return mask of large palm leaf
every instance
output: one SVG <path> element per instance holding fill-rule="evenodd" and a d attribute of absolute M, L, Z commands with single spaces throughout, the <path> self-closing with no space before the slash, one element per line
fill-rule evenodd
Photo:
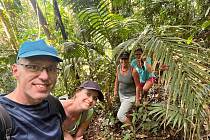
<path fill-rule="evenodd" d="M 87 34 L 91 37 L 91 41 L 92 41 L 96 44 L 100 44 L 100 47 L 104 47 L 113 48 L 121 42 L 129 37 L 135 30 L 139 30 L 141 25 L 136 19 L 125 19 L 118 15 L 111 14 L 108 8 L 110 4 L 105 1 L 101 1 L 99 4 L 94 7 L 86 8 L 85 10 L 81 11 L 79 15 L 80 19 L 83 23 L 83 27 L 87 29 L 89 34 Z M 138 28 L 135 27 L 139 26 L 138 27 Z"/>
<path fill-rule="evenodd" d="M 165 63 L 169 65 L 169 71 L 165 72 L 162 78 L 162 82 L 167 90 L 168 91 L 167 100 L 161 104 L 155 105 L 150 113 L 155 114 L 158 118 L 163 120 L 163 124 L 167 125 L 171 124 L 173 126 L 183 130 L 185 138 L 196 138 L 200 134 L 202 123 L 207 120 L 207 114 L 202 106 L 207 103 L 209 99 L 209 89 L 206 87 L 210 84 L 209 69 L 209 57 L 210 53 L 209 49 L 205 49 L 198 44 L 194 42 L 187 44 L 188 41 L 182 38 L 172 35 L 167 34 L 166 28 L 160 27 L 158 31 L 148 26 L 140 35 L 127 41 L 120 44 L 115 50 L 116 51 L 127 49 L 128 46 L 132 49 L 138 47 L 140 43 L 142 45 L 145 51 L 145 55 L 151 55 L 153 51 L 154 55 L 155 53 L 154 62 L 160 61 L 160 65 L 161 64 Z M 176 27 L 177 32 L 185 28 Z"/>

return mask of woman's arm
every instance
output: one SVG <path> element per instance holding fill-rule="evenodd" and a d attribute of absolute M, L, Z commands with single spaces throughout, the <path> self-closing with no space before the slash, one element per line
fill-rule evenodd
<path fill-rule="evenodd" d="M 88 127 L 90 123 L 90 120 L 86 120 L 86 121 L 79 125 L 78 129 L 75 135 L 75 140 L 77 140 L 79 138 L 83 137 L 84 133 Z"/>
<path fill-rule="evenodd" d="M 115 76 L 116 74 L 115 78 L 114 91 L 114 96 L 117 96 L 118 94 L 118 68 L 117 66 L 116 72 Z"/>
<path fill-rule="evenodd" d="M 79 125 L 79 126 L 75 135 L 76 136 L 72 136 L 69 132 L 69 127 L 70 125 L 68 121 L 66 119 L 63 124 L 63 128 L 64 140 L 83 140 L 83 135 L 88 126 L 90 121 L 88 120 L 87 120 Z"/>
<path fill-rule="evenodd" d="M 138 106 L 140 103 L 142 91 L 142 88 L 140 84 L 140 78 L 138 72 L 137 73 L 136 69 L 132 68 L 132 74 L 136 88 L 136 105 Z"/>
<path fill-rule="evenodd" d="M 62 127 L 64 136 L 64 140 L 74 140 L 73 136 L 71 136 L 71 134 L 69 132 L 70 120 L 69 122 L 68 118 L 63 122 Z"/>
<path fill-rule="evenodd" d="M 75 139 L 77 140 L 81 140 L 79 139 L 83 138 L 84 133 L 88 127 L 90 123 L 93 116 L 94 112 L 93 108 L 92 108 L 87 111 L 83 112 L 80 120 L 80 125 L 78 127 L 77 131 L 75 135 Z"/>

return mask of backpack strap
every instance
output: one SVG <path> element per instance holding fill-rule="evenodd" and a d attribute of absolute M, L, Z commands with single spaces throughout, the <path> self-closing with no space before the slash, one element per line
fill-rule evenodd
<path fill-rule="evenodd" d="M 61 103 L 58 99 L 58 98 L 55 97 L 51 95 L 50 95 L 46 98 L 49 103 L 50 112 L 53 114 L 61 114 L 63 120 L 62 120 L 63 122 L 66 118 L 66 115 L 63 107 Z"/>
<path fill-rule="evenodd" d="M 58 102 L 59 102 L 54 96 L 50 95 L 46 98 L 49 103 L 49 107 L 51 114 L 58 114 L 59 112 L 60 105 L 59 107 Z"/>
<path fill-rule="evenodd" d="M 60 121 L 60 122 L 62 126 L 63 121 L 66 119 L 66 115 L 63 107 L 62 106 L 62 105 L 59 100 L 55 97 L 51 95 L 50 95 L 46 98 L 49 103 L 49 109 L 52 115 L 53 114 L 60 114 L 62 119 L 64 119 Z M 61 126 L 62 134 L 61 139 L 64 140 L 64 137 L 62 128 Z"/>
<path fill-rule="evenodd" d="M 6 140 L 10 140 L 12 128 L 12 121 L 10 116 L 9 115 L 9 114 L 1 104 L 0 106 L 0 128 L 2 128 L 2 130 L 0 130 L 0 139 L 3 140 L 1 139 Z"/>

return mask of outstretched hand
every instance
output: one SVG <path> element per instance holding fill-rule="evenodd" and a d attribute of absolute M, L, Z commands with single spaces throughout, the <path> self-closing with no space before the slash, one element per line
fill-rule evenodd
<path fill-rule="evenodd" d="M 163 71 L 170 69 L 169 68 L 169 66 L 165 64 L 163 64 L 162 66 L 161 64 L 160 70 Z"/>
<path fill-rule="evenodd" d="M 118 95 L 117 91 L 114 91 L 114 96 L 112 97 L 112 101 L 115 102 L 118 96 Z"/>

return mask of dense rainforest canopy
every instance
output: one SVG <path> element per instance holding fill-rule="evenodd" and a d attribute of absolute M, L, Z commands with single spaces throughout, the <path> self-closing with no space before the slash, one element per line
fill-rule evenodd
<path fill-rule="evenodd" d="M 203 140 L 210 129 L 209 123 L 210 85 L 210 0 L 0 0 L 0 78 L 0 93 L 8 93 L 14 89 L 15 85 L 15 81 L 11 74 L 10 65 L 16 61 L 16 54 L 19 47 L 22 42 L 29 39 L 34 40 L 40 38 L 44 39 L 59 50 L 60 54 L 64 61 L 60 66 L 61 69 L 56 87 L 52 93 L 56 96 L 61 96 L 65 94 L 71 95 L 75 87 L 79 85 L 82 81 L 89 79 L 99 82 L 100 85 L 106 98 L 106 102 L 98 105 L 96 109 L 96 119 L 101 123 L 99 128 L 93 139 L 116 139 L 120 136 L 121 139 L 138 139 L 144 134 L 151 137 L 156 137 L 161 136 L 170 139 L 188 139 L 195 140 L 203 138 Z M 153 57 L 153 68 L 158 71 L 161 64 L 169 64 L 169 70 L 165 72 L 160 76 L 157 84 L 153 89 L 161 95 L 159 99 L 142 106 L 135 110 L 133 114 L 133 129 L 117 133 L 116 126 L 116 110 L 118 103 L 112 101 L 115 73 L 119 55 L 123 50 L 129 50 L 132 54 L 134 49 L 140 47 L 145 50 L 143 55 Z"/>

